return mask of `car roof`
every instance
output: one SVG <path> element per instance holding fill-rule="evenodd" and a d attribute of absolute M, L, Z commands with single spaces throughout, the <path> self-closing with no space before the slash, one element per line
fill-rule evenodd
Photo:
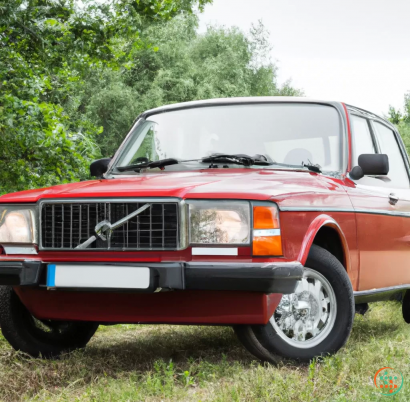
<path fill-rule="evenodd" d="M 387 119 L 376 114 L 361 108 L 354 106 L 346 104 L 346 108 L 347 107 L 349 111 L 367 118 L 378 120 L 390 126 L 395 130 L 395 126 L 388 120 Z"/>
<path fill-rule="evenodd" d="M 169 111 L 174 110 L 197 107 L 204 106 L 243 104 L 262 103 L 277 103 L 281 102 L 292 103 L 310 103 L 333 104 L 337 103 L 340 104 L 340 102 L 336 102 L 319 100 L 302 97 L 268 96 L 259 96 L 257 97 L 242 97 L 220 98 L 209 99 L 170 104 L 148 110 L 142 113 L 142 116 L 146 116 Z"/>
<path fill-rule="evenodd" d="M 165 105 L 145 111 L 138 117 L 147 117 L 151 115 L 175 110 L 206 106 L 229 105 L 239 104 L 266 103 L 278 103 L 282 102 L 289 103 L 304 103 L 336 105 L 340 106 L 343 102 L 325 100 L 313 99 L 305 97 L 277 96 L 262 96 L 258 97 L 242 97 L 220 98 L 201 100 L 178 103 Z M 357 113 L 367 117 L 379 119 L 393 126 L 388 120 L 372 112 L 351 105 L 345 104 L 349 111 Z"/>

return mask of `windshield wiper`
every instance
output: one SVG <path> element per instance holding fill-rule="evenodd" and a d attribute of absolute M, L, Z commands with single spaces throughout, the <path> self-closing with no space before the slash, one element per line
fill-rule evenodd
<path fill-rule="evenodd" d="M 201 161 L 206 163 L 209 162 L 213 162 L 217 161 L 221 163 L 227 163 L 243 165 L 243 166 L 260 165 L 266 166 L 274 164 L 274 161 L 269 161 L 263 156 L 266 160 L 262 160 L 260 155 L 256 155 L 252 157 L 244 154 L 215 154 L 208 157 L 204 157 Z"/>
<path fill-rule="evenodd" d="M 309 163 L 306 163 L 302 162 L 302 166 L 305 167 L 311 171 L 318 173 L 322 173 L 321 170 L 321 166 L 318 164 L 313 164 L 313 163 L 309 161 Z"/>
<path fill-rule="evenodd" d="M 138 172 L 143 168 L 162 168 L 169 165 L 172 165 L 180 163 L 177 159 L 171 158 L 166 158 L 168 159 L 164 159 L 156 161 L 147 161 L 136 164 L 126 165 L 128 166 L 122 166 L 116 167 L 116 170 L 120 172 L 129 171 L 134 171 Z"/>
<path fill-rule="evenodd" d="M 321 168 L 321 166 L 317 164 L 315 165 L 311 163 L 311 162 L 307 164 L 303 162 L 299 165 L 294 164 L 290 164 L 274 162 L 270 164 L 282 167 L 289 168 L 306 168 L 311 171 L 318 173 L 322 173 Z"/>

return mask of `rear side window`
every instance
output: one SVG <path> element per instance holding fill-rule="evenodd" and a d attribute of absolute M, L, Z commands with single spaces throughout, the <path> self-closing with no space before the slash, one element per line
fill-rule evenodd
<path fill-rule="evenodd" d="M 375 150 L 369 126 L 367 119 L 356 116 L 352 116 L 351 120 L 353 131 L 353 156 L 352 160 L 353 166 L 358 166 L 358 159 L 359 155 L 364 154 L 374 154 Z"/>
<path fill-rule="evenodd" d="M 388 155 L 389 159 L 389 171 L 388 176 L 391 181 L 389 186 L 400 188 L 409 188 L 409 179 L 406 166 L 405 164 L 394 132 L 386 126 L 377 122 L 373 122 L 377 139 L 380 146 L 380 152 Z"/>

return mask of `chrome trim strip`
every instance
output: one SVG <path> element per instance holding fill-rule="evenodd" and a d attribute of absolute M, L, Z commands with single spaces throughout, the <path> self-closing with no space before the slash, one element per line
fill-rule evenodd
<path fill-rule="evenodd" d="M 34 255 L 38 254 L 36 248 L 33 246 L 19 246 L 5 245 L 3 244 L 4 251 L 6 255 Z"/>
<path fill-rule="evenodd" d="M 344 208 L 319 207 L 283 207 L 279 206 L 279 210 L 282 212 L 288 212 L 292 211 L 297 212 L 340 212 L 359 213 L 381 215 L 395 216 L 406 217 L 410 217 L 410 212 L 393 211 L 383 210 L 356 209 Z M 386 201 L 387 203 L 387 196 Z"/>
<path fill-rule="evenodd" d="M 237 262 L 199 262 L 185 262 L 184 265 L 189 268 L 204 267 L 227 268 L 280 268 L 289 268 L 298 267 L 303 268 L 303 265 L 298 261 L 292 261 L 280 262 L 282 261 L 256 263 L 250 262 L 243 262 L 238 260 Z"/>
<path fill-rule="evenodd" d="M 179 239 L 178 250 L 182 250 L 187 248 L 189 243 L 189 236 L 188 219 L 189 221 L 188 214 L 188 206 L 185 200 L 183 198 L 179 203 L 179 224 L 178 228 L 179 232 Z"/>
<path fill-rule="evenodd" d="M 410 217 L 410 212 L 389 211 L 383 210 L 370 210 L 362 209 L 359 209 L 352 211 L 358 213 L 363 213 L 380 215 L 399 216 L 406 217 Z M 387 197 L 386 200 L 387 202 Z"/>
<path fill-rule="evenodd" d="M 253 237 L 267 237 L 280 236 L 281 234 L 281 230 L 279 229 L 254 229 L 253 232 Z"/>
<path fill-rule="evenodd" d="M 238 248 L 216 247 L 192 247 L 192 255 L 194 256 L 198 256 L 198 255 L 202 256 L 206 255 L 207 256 L 238 256 Z"/>
<path fill-rule="evenodd" d="M 288 207 L 280 206 L 278 203 L 279 210 L 282 211 L 290 211 L 309 212 L 313 211 L 324 212 L 358 212 L 353 209 L 351 208 L 342 208 L 322 207 L 304 207 L 306 206 L 300 207 Z"/>
<path fill-rule="evenodd" d="M 394 286 L 375 289 L 366 290 L 362 291 L 353 291 L 354 297 L 368 296 L 378 294 L 395 291 L 399 291 L 403 290 L 410 289 L 410 284 L 406 284 L 404 285 L 398 285 Z"/>
<path fill-rule="evenodd" d="M 71 203 L 102 203 L 107 202 L 112 203 L 129 202 L 127 203 L 140 202 L 169 202 L 173 203 L 180 202 L 182 198 L 174 197 L 117 197 L 111 198 L 107 197 L 95 198 L 91 198 L 43 198 L 38 201 L 40 206 L 44 203 L 50 204 Z"/>

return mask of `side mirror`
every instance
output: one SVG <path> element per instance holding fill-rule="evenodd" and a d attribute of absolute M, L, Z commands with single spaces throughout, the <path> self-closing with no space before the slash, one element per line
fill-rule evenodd
<path fill-rule="evenodd" d="M 91 163 L 90 168 L 90 172 L 91 176 L 94 176 L 98 178 L 101 178 L 106 171 L 107 171 L 109 163 L 111 162 L 111 158 L 104 158 L 95 161 Z"/>
<path fill-rule="evenodd" d="M 350 177 L 355 180 L 359 180 L 361 178 L 365 175 L 382 176 L 387 175 L 389 171 L 389 162 L 387 154 L 361 154 L 358 159 L 358 165 L 353 168 L 350 173 Z"/>

